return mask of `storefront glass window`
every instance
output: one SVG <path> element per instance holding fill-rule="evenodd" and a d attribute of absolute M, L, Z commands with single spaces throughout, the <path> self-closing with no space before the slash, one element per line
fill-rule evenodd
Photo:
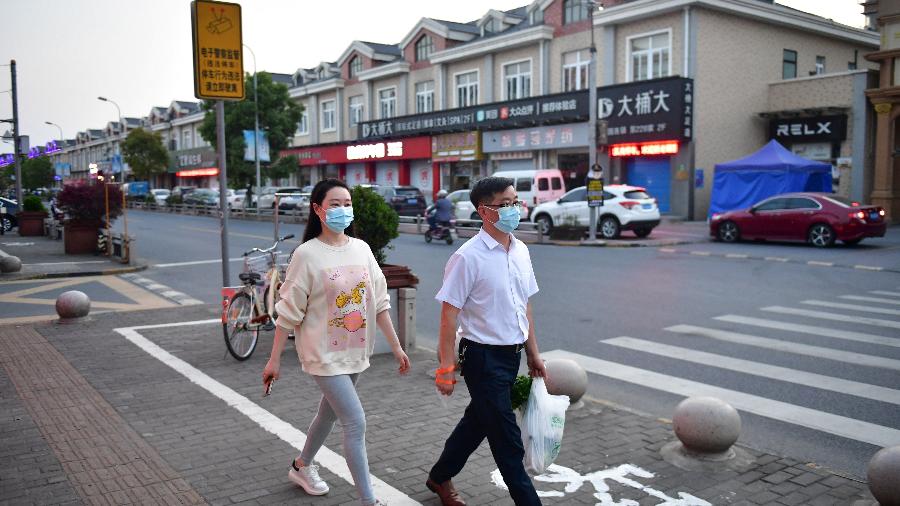
<path fill-rule="evenodd" d="M 363 120 L 363 98 L 361 95 L 350 97 L 349 104 L 349 113 L 350 126 L 354 126 Z"/>
<path fill-rule="evenodd" d="M 525 98 L 531 96 L 531 61 L 526 61 L 507 65 L 504 66 L 505 81 L 506 87 L 506 99 L 511 100 Z"/>
<path fill-rule="evenodd" d="M 434 81 L 426 81 L 424 82 L 416 83 L 416 113 L 422 113 L 434 111 Z"/>
<path fill-rule="evenodd" d="M 457 107 L 464 107 L 478 105 L 478 72 L 470 72 L 456 76 L 457 100 Z"/>
<path fill-rule="evenodd" d="M 563 56 L 563 91 L 575 91 L 588 88 L 589 57 L 589 53 L 587 49 L 565 53 Z"/>
<path fill-rule="evenodd" d="M 631 38 L 629 44 L 630 57 L 629 62 L 631 67 L 630 72 L 630 81 L 637 81 L 665 77 L 670 75 L 670 32 L 664 32 Z"/>

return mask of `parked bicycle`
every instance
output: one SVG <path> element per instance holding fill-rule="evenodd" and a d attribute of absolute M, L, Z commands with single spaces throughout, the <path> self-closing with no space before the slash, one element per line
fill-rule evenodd
<path fill-rule="evenodd" d="M 264 249 L 254 248 L 244 253 L 243 272 L 238 275 L 243 286 L 237 287 L 223 287 L 223 312 L 222 317 L 223 333 L 228 351 L 236 359 L 240 361 L 248 359 L 254 351 L 257 344 L 260 330 L 274 330 L 277 315 L 274 306 L 278 299 L 278 291 L 283 281 L 288 262 L 282 264 L 278 263 L 280 252 L 275 251 L 281 242 L 293 238 L 292 234 L 277 239 L 271 247 Z M 262 255 L 250 257 L 254 252 Z"/>

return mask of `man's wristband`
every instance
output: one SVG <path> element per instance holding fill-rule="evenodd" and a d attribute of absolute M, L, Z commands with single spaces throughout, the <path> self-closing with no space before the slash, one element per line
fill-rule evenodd
<path fill-rule="evenodd" d="M 456 370 L 456 366 L 455 364 L 444 368 L 437 368 L 436 371 L 436 375 L 440 375 L 452 373 Z"/>

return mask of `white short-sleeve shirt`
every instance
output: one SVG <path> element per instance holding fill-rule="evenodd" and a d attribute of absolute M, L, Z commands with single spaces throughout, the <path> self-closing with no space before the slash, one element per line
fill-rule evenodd
<path fill-rule="evenodd" d="M 482 229 L 477 235 L 466 242 L 450 258 L 445 268 L 443 284 L 435 299 L 448 303 L 461 310 L 458 319 L 460 337 L 484 344 L 497 345 L 523 344 L 528 338 L 529 324 L 527 317 L 528 300 L 538 289 L 527 246 L 513 236 L 508 251 Z"/>

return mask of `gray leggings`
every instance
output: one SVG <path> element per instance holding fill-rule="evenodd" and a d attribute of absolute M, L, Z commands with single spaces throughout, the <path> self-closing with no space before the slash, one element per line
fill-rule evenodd
<path fill-rule="evenodd" d="M 365 445 L 365 433 L 366 427 L 365 414 L 354 386 L 359 378 L 359 373 L 350 375 L 324 376 L 312 376 L 318 385 L 323 394 L 317 413 L 309 428 L 306 441 L 300 457 L 304 465 L 309 465 L 333 428 L 335 421 L 339 420 L 343 430 L 343 452 L 363 505 L 374 504 L 375 500 L 372 488 Z"/>

